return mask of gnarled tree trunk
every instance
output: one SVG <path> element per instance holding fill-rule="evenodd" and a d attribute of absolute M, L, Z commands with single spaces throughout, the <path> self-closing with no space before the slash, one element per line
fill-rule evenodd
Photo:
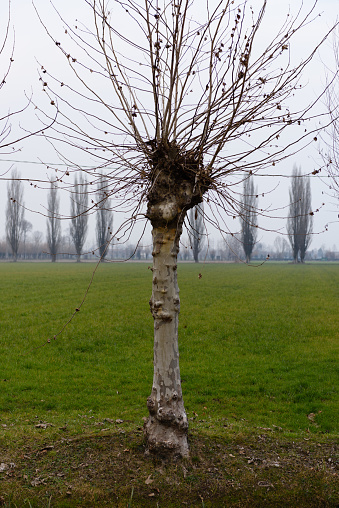
<path fill-rule="evenodd" d="M 150 157 L 152 171 L 151 178 L 152 184 L 148 193 L 147 216 L 153 226 L 153 287 L 150 305 L 154 321 L 154 373 L 152 391 L 147 401 L 150 415 L 144 428 L 148 452 L 169 457 L 188 456 L 188 422 L 183 403 L 179 364 L 178 339 L 178 320 L 180 305 L 177 277 L 177 257 L 184 219 L 188 210 L 202 201 L 202 194 L 207 189 L 206 178 L 199 154 L 188 154 L 179 150 L 175 143 L 157 144 L 152 141 Z M 197 167 L 201 173 L 196 174 Z"/>
<path fill-rule="evenodd" d="M 179 240 L 182 229 L 182 222 L 171 227 L 153 227 L 153 288 L 150 306 L 154 321 L 154 373 L 152 391 L 147 401 L 150 416 L 145 425 L 145 433 L 148 451 L 162 455 L 170 456 L 188 456 L 188 442 L 187 438 L 188 422 L 183 402 L 179 364 L 178 335 L 178 317 L 180 308 L 179 291 L 177 280 L 177 256 L 179 249 Z"/>

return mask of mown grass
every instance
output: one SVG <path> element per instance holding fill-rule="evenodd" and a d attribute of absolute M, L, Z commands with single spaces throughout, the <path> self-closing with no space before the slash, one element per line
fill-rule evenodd
<path fill-rule="evenodd" d="M 338 415 L 338 329 L 339 265 L 325 264 L 300 266 L 268 263 L 258 268 L 226 264 L 181 264 L 178 271 L 181 301 L 180 330 L 181 371 L 185 403 L 190 421 L 192 439 L 222 440 L 226 443 L 238 443 L 266 433 L 274 435 L 278 441 L 309 440 L 325 445 L 336 440 Z M 139 432 L 142 447 L 142 418 L 147 415 L 145 404 L 152 382 L 153 323 L 148 308 L 151 286 L 151 272 L 145 263 L 103 264 L 98 270 L 84 305 L 63 333 L 54 342 L 53 337 L 62 327 L 82 299 L 93 270 L 93 264 L 19 264 L 0 264 L 0 446 L 8 456 L 28 445 L 38 450 L 47 442 L 118 432 Z M 41 423 L 53 424 L 45 428 L 35 426 Z M 124 420 L 122 425 L 114 423 L 116 419 Z M 50 337 L 51 343 L 39 348 Z"/>

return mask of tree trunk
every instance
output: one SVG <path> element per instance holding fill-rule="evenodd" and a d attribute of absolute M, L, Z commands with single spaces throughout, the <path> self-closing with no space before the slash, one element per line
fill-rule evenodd
<path fill-rule="evenodd" d="M 297 243 L 295 240 L 293 248 L 293 263 L 297 264 L 298 262 L 298 258 L 299 248 L 297 247 Z"/>
<path fill-rule="evenodd" d="M 188 422 L 183 402 L 179 364 L 178 337 L 178 317 L 180 308 L 179 291 L 177 280 L 177 256 L 179 249 L 179 240 L 182 229 L 182 224 L 169 227 L 154 227 L 152 232 L 153 240 L 153 288 L 150 306 L 154 321 L 154 374 L 152 391 L 146 402 L 150 415 L 144 427 L 144 431 L 147 444 L 147 451 L 168 457 L 183 457 L 188 456 Z"/>
<path fill-rule="evenodd" d="M 152 453 L 169 458 L 184 457 L 189 455 L 188 438 L 188 422 L 183 402 L 180 376 L 178 342 L 178 317 L 180 308 L 179 291 L 177 281 L 177 258 L 183 222 L 189 209 L 202 202 L 202 195 L 209 187 L 197 178 L 196 167 L 202 169 L 202 161 L 199 154 L 187 154 L 178 149 L 176 142 L 163 141 L 156 143 L 150 152 L 151 172 L 150 176 L 152 183 L 147 196 L 147 211 L 146 216 L 152 224 L 153 248 L 153 287 L 150 306 L 154 321 L 154 371 L 152 391 L 147 400 L 147 404 L 150 415 L 144 427 L 148 453 Z"/>

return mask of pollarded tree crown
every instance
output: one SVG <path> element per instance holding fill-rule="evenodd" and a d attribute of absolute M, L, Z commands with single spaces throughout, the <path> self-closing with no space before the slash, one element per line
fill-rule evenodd
<path fill-rule="evenodd" d="M 150 185 L 147 195 L 148 206 L 147 209 L 147 216 L 154 226 L 158 227 L 167 225 L 175 221 L 177 222 L 181 214 L 184 217 L 187 211 L 202 201 L 203 194 L 211 187 L 211 180 L 204 168 L 202 154 L 198 151 L 191 151 L 187 152 L 180 149 L 175 142 L 160 143 L 158 144 L 154 140 L 151 145 L 152 148 L 149 155 L 150 173 L 149 177 Z"/>

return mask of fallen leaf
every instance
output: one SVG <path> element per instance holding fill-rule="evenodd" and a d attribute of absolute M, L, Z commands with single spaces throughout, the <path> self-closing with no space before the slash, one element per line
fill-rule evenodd
<path fill-rule="evenodd" d="M 38 477 L 34 479 L 31 482 L 31 484 L 33 487 L 41 485 L 45 485 L 46 479 L 45 479 Z"/>
<path fill-rule="evenodd" d="M 118 424 L 124 423 L 123 422 L 123 420 L 121 419 L 116 419 L 115 423 L 116 422 Z"/>
<path fill-rule="evenodd" d="M 8 464 L 2 463 L 0 465 L 0 472 L 3 472 L 8 470 L 9 468 Z"/>
<path fill-rule="evenodd" d="M 151 475 L 150 474 L 146 480 L 145 479 L 145 484 L 148 485 L 150 484 L 155 480 L 151 479 Z"/>
<path fill-rule="evenodd" d="M 50 445 L 46 446 L 37 453 L 43 453 L 51 450 L 55 448 L 54 447 L 53 445 Z"/>
<path fill-rule="evenodd" d="M 46 429 L 47 427 L 52 426 L 50 427 L 54 426 L 53 424 L 49 423 L 38 423 L 40 424 L 36 424 L 35 427 L 38 428 Z"/>
<path fill-rule="evenodd" d="M 150 493 L 149 496 L 149 497 L 153 497 L 156 495 L 154 493 Z"/>
<path fill-rule="evenodd" d="M 259 481 L 258 484 L 258 486 L 263 487 L 273 487 L 273 486 L 270 482 L 266 481 Z"/>

